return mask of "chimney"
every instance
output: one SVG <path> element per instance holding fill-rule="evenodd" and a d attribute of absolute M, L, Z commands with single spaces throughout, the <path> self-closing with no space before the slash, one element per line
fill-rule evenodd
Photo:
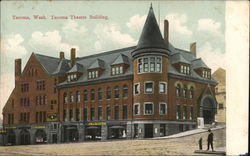
<path fill-rule="evenodd" d="M 73 67 L 75 65 L 76 61 L 76 49 L 75 48 L 71 48 L 71 67 Z"/>
<path fill-rule="evenodd" d="M 64 56 L 64 52 L 60 52 L 60 57 L 59 55 L 60 59 L 64 59 L 65 57 Z"/>
<path fill-rule="evenodd" d="M 166 44 L 170 43 L 169 42 L 169 24 L 168 20 L 164 20 L 164 39 Z"/>
<path fill-rule="evenodd" d="M 192 43 L 190 45 L 190 51 L 195 58 L 196 58 L 196 42 Z"/>
<path fill-rule="evenodd" d="M 21 64 L 21 59 L 15 59 L 15 80 L 18 80 L 21 75 L 21 67 L 22 69 Z"/>

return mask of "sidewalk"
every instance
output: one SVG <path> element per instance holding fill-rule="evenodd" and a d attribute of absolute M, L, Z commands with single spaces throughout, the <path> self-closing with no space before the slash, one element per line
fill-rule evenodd
<path fill-rule="evenodd" d="M 196 129 L 183 132 L 167 136 L 163 137 L 156 137 L 151 139 L 161 139 L 176 138 L 183 137 L 187 136 L 201 133 L 206 132 L 207 132 L 208 128 L 204 127 L 206 128 L 200 129 Z M 210 128 L 211 130 L 215 130 L 225 128 L 225 125 L 218 125 L 218 126 L 214 128 Z"/>

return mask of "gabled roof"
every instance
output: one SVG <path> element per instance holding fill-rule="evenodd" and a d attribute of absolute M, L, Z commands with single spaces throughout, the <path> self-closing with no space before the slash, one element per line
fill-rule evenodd
<path fill-rule="evenodd" d="M 152 4 L 149 10 L 147 18 L 142 31 L 139 41 L 135 50 L 136 51 L 142 49 L 148 48 L 152 48 L 167 49 L 167 45 L 166 45 L 164 40 L 162 36 L 158 25 L 156 20 L 152 6 Z"/>
<path fill-rule="evenodd" d="M 82 73 L 83 71 L 83 66 L 81 64 L 77 63 L 66 73 L 70 73 L 77 72 Z"/>
<path fill-rule="evenodd" d="M 120 54 L 111 65 L 124 64 L 129 64 L 129 59 L 126 55 L 122 54 Z"/>
<path fill-rule="evenodd" d="M 210 69 L 203 61 L 201 58 L 199 58 L 192 61 L 192 67 L 193 69 L 202 68 L 206 68 Z"/>
<path fill-rule="evenodd" d="M 105 68 L 105 62 L 102 60 L 98 58 L 98 59 L 95 60 L 88 69 L 104 68 L 103 69 Z"/>
<path fill-rule="evenodd" d="M 69 64 L 68 63 L 69 61 L 65 59 L 61 59 L 57 67 L 57 68 L 53 73 L 53 75 L 58 75 L 63 74 L 69 70 L 70 68 Z"/>
<path fill-rule="evenodd" d="M 60 59 L 58 58 L 47 56 L 39 54 L 36 54 L 34 53 L 35 56 L 40 63 L 44 68 L 49 75 L 53 75 L 51 74 L 57 69 Z"/>
<path fill-rule="evenodd" d="M 180 53 L 176 53 L 172 55 L 171 56 L 171 63 L 173 64 L 178 63 L 182 62 L 180 63 L 192 64 L 190 62 L 183 58 L 183 57 Z"/>

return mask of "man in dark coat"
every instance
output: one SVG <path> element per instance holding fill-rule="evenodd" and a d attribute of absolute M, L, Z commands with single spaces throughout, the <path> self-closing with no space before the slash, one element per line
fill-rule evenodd
<path fill-rule="evenodd" d="M 209 146 L 211 145 L 212 151 L 214 151 L 213 144 L 213 132 L 212 134 L 211 129 L 209 129 L 208 132 L 209 132 L 207 140 L 208 144 L 207 145 L 207 150 L 209 150 Z"/>

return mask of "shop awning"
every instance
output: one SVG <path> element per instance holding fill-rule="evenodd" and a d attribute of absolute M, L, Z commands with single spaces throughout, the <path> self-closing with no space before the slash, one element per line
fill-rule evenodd
<path fill-rule="evenodd" d="M 112 126 L 109 128 L 114 129 L 125 129 L 125 126 Z"/>
<path fill-rule="evenodd" d="M 77 129 L 77 127 L 67 127 L 66 129 L 68 130 L 73 129 Z"/>

